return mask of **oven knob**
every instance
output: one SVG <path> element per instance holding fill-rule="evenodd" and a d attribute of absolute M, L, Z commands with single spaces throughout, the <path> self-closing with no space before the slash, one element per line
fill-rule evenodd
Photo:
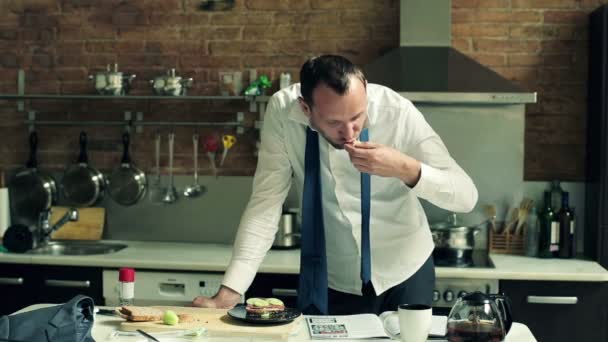
<path fill-rule="evenodd" d="M 444 293 L 444 299 L 446 302 L 450 302 L 454 300 L 454 295 L 453 291 L 450 290 L 446 290 Z"/>
<path fill-rule="evenodd" d="M 433 293 L 433 302 L 438 302 L 441 298 L 440 292 L 436 290 L 434 290 Z"/>
<path fill-rule="evenodd" d="M 460 291 L 458 294 L 458 298 L 460 298 L 468 294 L 468 292 L 464 291 Z"/>

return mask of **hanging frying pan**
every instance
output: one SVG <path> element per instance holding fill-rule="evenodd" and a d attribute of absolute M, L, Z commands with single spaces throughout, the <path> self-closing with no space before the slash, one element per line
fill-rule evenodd
<path fill-rule="evenodd" d="M 63 190 L 63 194 L 70 204 L 79 207 L 87 207 L 97 202 L 102 196 L 106 186 L 106 182 L 102 173 L 88 164 L 87 143 L 87 136 L 85 132 L 81 132 L 79 137 L 80 153 L 76 164 L 70 166 L 64 175 L 61 182 Z"/>
<path fill-rule="evenodd" d="M 146 176 L 144 172 L 132 165 L 129 150 L 130 138 L 129 133 L 125 132 L 122 137 L 124 149 L 123 155 L 120 167 L 115 170 L 110 176 L 108 190 L 110 197 L 119 204 L 127 206 L 135 204 L 145 193 L 147 181 L 146 180 Z"/>
<path fill-rule="evenodd" d="M 40 213 L 50 209 L 52 204 L 56 203 L 56 184 L 54 179 L 49 175 L 38 170 L 36 157 L 37 151 L 38 137 L 36 131 L 30 133 L 29 141 L 30 149 L 30 155 L 25 168 L 16 173 L 9 184 L 9 191 L 11 210 L 13 214 L 13 223 L 22 224 L 29 226 L 37 225 Z"/>

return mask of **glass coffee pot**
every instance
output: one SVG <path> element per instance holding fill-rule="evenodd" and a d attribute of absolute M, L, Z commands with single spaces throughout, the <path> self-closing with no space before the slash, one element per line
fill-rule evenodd
<path fill-rule="evenodd" d="M 473 292 L 459 298 L 451 310 L 448 317 L 447 328 L 447 339 L 451 342 L 496 342 L 503 341 L 512 324 L 511 306 L 509 298 L 501 294 L 485 294 L 481 292 Z"/>

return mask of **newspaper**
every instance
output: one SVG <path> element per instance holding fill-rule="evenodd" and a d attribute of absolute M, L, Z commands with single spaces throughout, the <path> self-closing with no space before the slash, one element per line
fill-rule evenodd
<path fill-rule="evenodd" d="M 398 315 L 393 311 L 387 311 L 378 316 L 374 314 L 341 315 L 327 316 L 306 316 L 306 320 L 310 335 L 312 339 L 354 339 L 377 338 L 399 338 L 399 326 Z M 447 316 L 433 316 L 429 336 L 445 336 L 446 332 Z"/>

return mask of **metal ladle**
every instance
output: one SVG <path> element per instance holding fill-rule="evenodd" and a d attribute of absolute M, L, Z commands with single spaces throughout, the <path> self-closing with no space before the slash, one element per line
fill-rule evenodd
<path fill-rule="evenodd" d="M 162 200 L 165 203 L 174 203 L 177 199 L 177 193 L 174 185 L 173 168 L 173 164 L 174 142 L 174 133 L 170 133 L 168 141 L 169 149 L 169 183 L 167 187 L 167 191 L 164 196 Z"/>
<path fill-rule="evenodd" d="M 194 184 L 191 185 L 185 188 L 183 193 L 185 197 L 193 198 L 197 197 L 206 192 L 206 187 L 199 185 L 198 178 L 198 153 L 199 135 L 195 133 L 192 138 L 193 140 L 193 159 L 194 171 L 193 176 Z"/>

